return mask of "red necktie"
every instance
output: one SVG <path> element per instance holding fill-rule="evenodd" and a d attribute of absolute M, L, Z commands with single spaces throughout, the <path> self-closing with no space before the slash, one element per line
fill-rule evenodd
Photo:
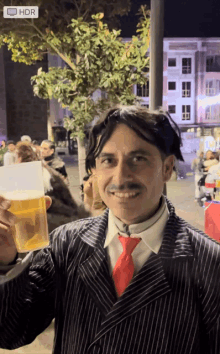
<path fill-rule="evenodd" d="M 137 245 L 141 240 L 140 238 L 135 238 L 119 236 L 118 238 L 122 244 L 123 248 L 123 252 L 122 253 L 119 257 L 117 261 L 112 274 L 115 284 L 116 289 L 119 296 L 121 296 L 124 291 L 129 284 L 132 279 L 134 272 L 134 265 L 133 260 L 131 255 L 133 251 Z"/>

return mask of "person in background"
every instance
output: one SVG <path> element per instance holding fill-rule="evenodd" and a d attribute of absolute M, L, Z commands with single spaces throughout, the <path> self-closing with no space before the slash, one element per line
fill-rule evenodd
<path fill-rule="evenodd" d="M 31 137 L 27 135 L 24 135 L 22 136 L 20 141 L 23 142 L 27 142 L 31 143 L 32 141 Z"/>
<path fill-rule="evenodd" d="M 84 178 L 85 183 L 83 187 L 84 203 L 86 209 L 91 212 L 93 216 L 97 216 L 103 213 L 103 212 L 107 207 L 104 202 L 103 202 L 99 193 L 97 179 L 95 172 L 93 170 L 93 173 Z"/>
<path fill-rule="evenodd" d="M 16 159 L 15 150 L 15 144 L 13 140 L 9 140 L 8 142 L 7 140 L 7 152 L 4 154 L 3 161 L 4 166 L 6 166 L 14 164 Z"/>
<path fill-rule="evenodd" d="M 195 202 L 199 202 L 200 198 L 202 197 L 200 189 L 198 183 L 202 176 L 203 176 L 203 171 L 202 173 L 201 167 L 204 161 L 204 152 L 200 152 L 198 149 L 197 154 L 197 158 L 196 158 L 192 161 L 191 168 L 194 172 L 195 186 Z"/>
<path fill-rule="evenodd" d="M 215 156 L 215 152 L 214 152 L 210 150 L 209 149 L 206 153 L 205 158 L 205 162 L 204 160 L 202 168 L 204 173 L 207 174 L 208 170 L 209 172 L 210 167 L 215 165 L 219 162 L 218 161 Z"/>
<path fill-rule="evenodd" d="M 214 158 L 219 161 L 220 151 L 218 150 L 219 151 L 215 151 L 214 154 Z"/>
<path fill-rule="evenodd" d="M 3 140 L 2 139 L 0 149 L 7 147 L 6 146 L 6 142 L 7 141 Z"/>
<path fill-rule="evenodd" d="M 220 192 L 219 191 L 219 187 L 216 188 L 216 180 L 220 180 L 220 164 L 219 155 L 219 151 L 218 151 L 214 153 L 215 157 L 215 158 L 218 162 L 219 163 L 212 166 L 209 168 L 205 182 L 205 186 L 207 191 L 207 194 L 210 194 L 212 200 L 213 199 L 215 198 L 216 191 Z"/>
<path fill-rule="evenodd" d="M 69 222 L 84 218 L 91 216 L 90 212 L 86 211 L 83 205 L 77 205 L 72 196 L 67 186 L 64 182 L 59 173 L 57 172 L 42 161 L 43 168 L 43 172 L 44 188 L 45 195 L 50 196 L 52 203 L 50 207 L 47 211 L 48 228 L 50 232 L 59 226 Z M 16 162 L 19 163 L 37 161 L 39 161 L 39 157 L 31 144 L 27 142 L 18 142 L 16 145 Z"/>
<path fill-rule="evenodd" d="M 32 143 L 32 147 L 33 145 L 34 150 L 37 154 L 39 159 L 41 160 L 42 158 L 41 152 L 41 148 L 40 144 L 37 140 L 33 140 Z"/>
<path fill-rule="evenodd" d="M 202 172 L 202 176 L 199 180 L 198 182 L 200 193 L 200 197 L 198 200 L 198 204 L 203 207 L 204 207 L 204 202 L 205 202 L 210 199 L 209 192 L 207 195 L 207 189 L 205 186 L 207 175 L 208 177 L 209 169 L 213 166 L 214 166 L 218 164 L 218 160 L 215 158 L 215 154 L 213 151 L 209 150 L 208 150 L 205 155 L 205 159 L 202 163 L 202 160 L 200 161 L 199 166 L 199 170 L 203 171 Z"/>
<path fill-rule="evenodd" d="M 200 172 L 204 171 L 202 170 L 203 164 L 205 160 L 204 152 L 202 150 L 199 156 L 196 157 L 199 158 L 199 163 L 198 168 Z M 198 150 L 197 153 L 198 155 Z"/>
<path fill-rule="evenodd" d="M 6 141 L 4 140 L 2 140 L 0 148 L 0 166 L 3 166 L 3 161 L 4 155 L 7 151 L 8 150 L 6 145 Z"/>
<path fill-rule="evenodd" d="M 55 170 L 59 173 L 60 173 L 63 179 L 68 186 L 69 183 L 68 178 L 66 170 L 64 161 L 59 157 L 55 155 L 55 145 L 52 141 L 48 140 L 44 140 L 41 144 L 41 156 L 47 165 Z"/>

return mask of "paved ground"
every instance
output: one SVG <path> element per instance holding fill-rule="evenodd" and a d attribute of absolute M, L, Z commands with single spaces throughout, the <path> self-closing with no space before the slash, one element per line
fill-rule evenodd
<path fill-rule="evenodd" d="M 194 183 L 193 176 L 186 177 L 188 178 L 175 181 L 171 181 L 167 183 L 167 195 L 175 207 L 177 214 L 199 229 L 204 231 L 204 209 L 198 206 L 194 201 Z M 11 351 L 0 349 L 0 354 L 18 353 L 21 354 L 52 354 L 53 330 L 53 323 L 45 332 L 38 336 L 36 340 L 30 345 Z M 80 196 L 79 181 L 78 169 L 76 156 L 66 156 L 64 159 L 66 164 L 70 182 L 70 187 L 72 194 L 77 201 L 81 202 Z M 195 154 L 185 156 L 185 163 L 180 163 L 180 168 L 186 173 L 190 173 L 190 164 L 195 155 Z"/>

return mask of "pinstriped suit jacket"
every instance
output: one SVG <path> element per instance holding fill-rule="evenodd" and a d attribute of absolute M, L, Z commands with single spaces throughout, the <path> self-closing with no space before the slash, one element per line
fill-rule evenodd
<path fill-rule="evenodd" d="M 102 216 L 77 221 L 60 227 L 51 234 L 51 246 L 41 251 L 33 261 L 30 268 L 25 270 L 21 275 L 0 288 L 0 347 L 11 349 L 30 343 L 41 332 L 46 328 L 55 315 L 55 336 L 53 353 L 58 354 L 200 354 L 220 354 L 220 246 L 200 231 L 195 229 L 177 216 L 171 203 L 167 200 L 170 215 L 165 231 L 161 248 L 158 254 L 152 254 L 121 297 L 117 300 L 113 282 L 109 273 L 107 254 L 103 247 L 108 218 L 108 208 Z"/>

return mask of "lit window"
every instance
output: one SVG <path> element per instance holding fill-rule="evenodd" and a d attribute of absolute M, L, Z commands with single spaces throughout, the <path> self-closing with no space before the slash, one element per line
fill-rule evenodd
<path fill-rule="evenodd" d="M 220 92 L 220 80 L 216 80 L 216 94 L 219 94 Z"/>
<path fill-rule="evenodd" d="M 190 120 L 190 105 L 182 105 L 182 120 Z"/>
<path fill-rule="evenodd" d="M 168 67 L 176 67 L 176 58 L 168 58 Z"/>
<path fill-rule="evenodd" d="M 206 95 L 209 96 L 214 96 L 216 94 L 216 90 L 214 80 L 207 80 L 206 83 Z"/>
<path fill-rule="evenodd" d="M 215 104 L 213 108 L 214 112 L 213 111 L 214 115 L 213 113 L 213 119 L 218 120 L 219 120 L 220 112 L 220 105 L 219 104 Z"/>
<path fill-rule="evenodd" d="M 176 90 L 176 82 L 168 82 L 168 90 Z"/>
<path fill-rule="evenodd" d="M 147 81 L 145 85 L 143 85 L 137 84 L 137 96 L 142 97 L 149 97 L 149 81 Z"/>
<path fill-rule="evenodd" d="M 191 72 L 191 58 L 182 58 L 182 74 L 190 74 Z"/>
<path fill-rule="evenodd" d="M 205 110 L 205 116 L 206 120 L 220 120 L 220 105 L 218 104 L 215 105 L 207 106 Z"/>
<path fill-rule="evenodd" d="M 211 106 L 207 106 L 205 110 L 205 118 L 208 120 L 210 120 L 212 116 L 212 108 L 211 110 L 212 107 Z"/>
<path fill-rule="evenodd" d="M 182 97 L 191 97 L 191 82 L 182 82 Z"/>
<path fill-rule="evenodd" d="M 168 105 L 168 112 L 171 114 L 175 114 L 176 112 L 176 106 L 174 105 Z"/>

